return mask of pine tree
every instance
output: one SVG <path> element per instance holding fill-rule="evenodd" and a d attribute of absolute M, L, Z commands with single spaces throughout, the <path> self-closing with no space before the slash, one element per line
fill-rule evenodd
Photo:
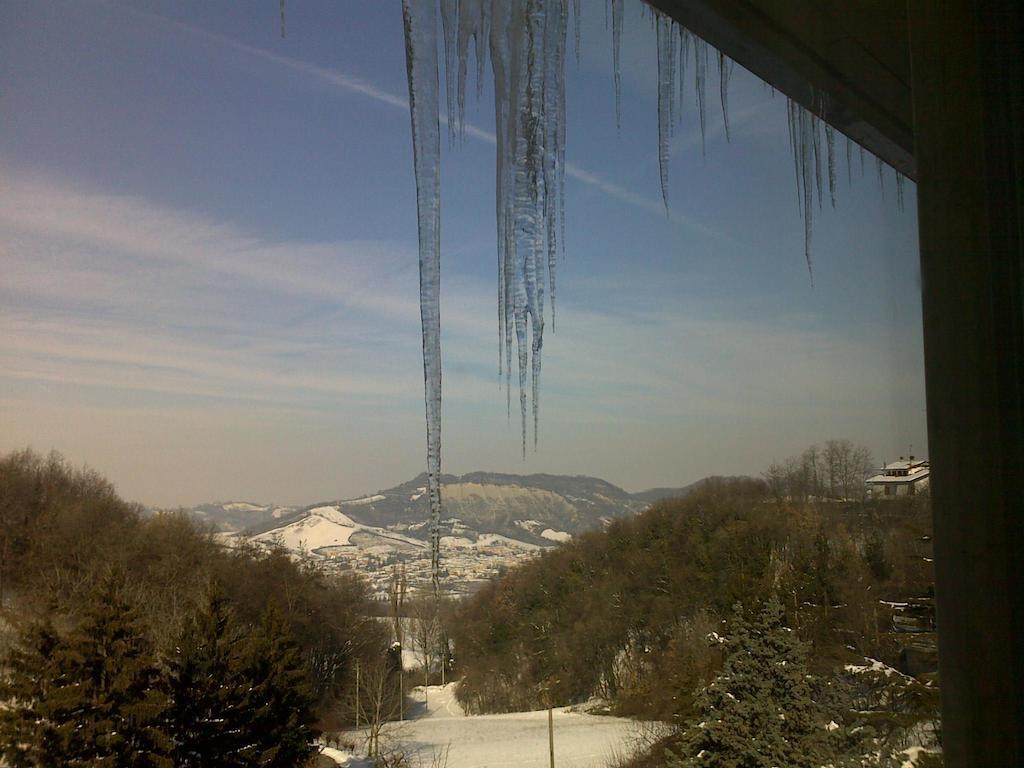
<path fill-rule="evenodd" d="M 168 661 L 168 687 L 171 699 L 167 726 L 174 739 L 174 765 L 178 768 L 231 768 L 250 765 L 243 755 L 252 729 L 246 702 L 246 687 L 241 674 L 242 636 L 223 594 L 211 587 L 203 605 L 188 621 Z"/>
<path fill-rule="evenodd" d="M 784 611 L 773 597 L 764 606 L 756 622 L 749 624 L 743 619 L 741 606 L 737 606 L 727 657 L 721 672 L 697 697 L 698 719 L 683 732 L 679 754 L 669 752 L 668 765 L 678 768 L 816 768 L 827 761 L 828 750 L 825 712 L 813 697 L 812 678 L 807 673 L 806 648 L 784 624 Z"/>
<path fill-rule="evenodd" d="M 161 727 L 168 700 L 161 688 L 161 672 L 134 608 L 123 596 L 123 577 L 113 573 L 101 582 L 79 625 L 62 638 L 47 622 L 30 628 L 22 636 L 21 648 L 12 655 L 2 697 L 14 705 L 4 716 L 4 752 L 12 764 L 29 766 L 80 765 L 115 768 L 134 766 L 169 766 L 169 740 Z"/>
<path fill-rule="evenodd" d="M 271 607 L 267 611 L 244 649 L 241 673 L 248 685 L 245 706 L 250 718 L 251 735 L 243 752 L 251 765 L 263 768 L 288 768 L 304 764 L 314 751 L 311 745 L 314 735 L 312 725 L 315 719 L 313 711 L 314 702 L 305 665 L 300 650 L 280 612 Z"/>
<path fill-rule="evenodd" d="M 0 754 L 5 762 L 16 768 L 37 765 L 42 762 L 41 741 L 42 729 L 46 723 L 40 710 L 51 682 L 56 676 L 53 660 L 60 639 L 48 616 L 42 621 L 29 624 L 21 631 L 18 643 L 13 647 L 5 661 L 6 673 L 0 680 L 0 700 L 5 705 L 0 708 Z"/>

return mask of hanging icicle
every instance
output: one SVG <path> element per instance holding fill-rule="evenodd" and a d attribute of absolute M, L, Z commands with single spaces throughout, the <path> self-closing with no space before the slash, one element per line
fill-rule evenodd
<path fill-rule="evenodd" d="M 436 18 L 434 3 L 402 0 L 416 186 L 419 255 L 420 301 L 424 373 L 427 441 L 428 488 L 431 515 L 430 526 L 432 586 L 436 597 L 439 590 L 439 552 L 441 505 L 440 485 L 441 471 L 441 409 L 440 298 L 440 144 Z"/>
<path fill-rule="evenodd" d="M 617 129 L 621 131 L 621 40 L 623 28 L 623 0 L 611 0 L 611 18 L 613 49 L 613 70 L 616 122 Z"/>
<path fill-rule="evenodd" d="M 477 95 L 481 95 L 486 57 L 490 54 L 495 100 L 496 172 L 495 212 L 498 273 L 498 375 L 505 380 L 507 413 L 511 419 L 513 336 L 516 342 L 522 449 L 525 458 L 527 442 L 527 380 L 531 395 L 534 448 L 538 442 L 540 381 L 546 281 L 554 325 L 557 254 L 565 242 L 565 62 L 570 0 L 402 0 L 417 197 L 429 489 L 431 513 L 432 577 L 438 589 L 441 449 L 440 282 L 440 135 L 437 7 L 439 2 L 446 78 L 445 91 L 450 144 L 464 134 L 469 52 L 475 54 Z M 669 139 L 682 111 L 686 69 L 691 48 L 702 152 L 706 152 L 708 44 L 662 13 L 651 10 L 651 22 L 656 31 L 658 63 L 658 162 L 663 203 L 668 211 Z M 827 105 L 821 95 L 814 95 L 811 111 L 787 99 L 787 122 L 794 165 L 799 214 L 804 222 L 805 257 L 813 285 L 811 250 L 814 198 L 822 208 L 824 164 L 831 205 L 836 206 L 835 133 L 824 119 Z M 606 21 L 612 32 L 616 125 L 621 129 L 621 49 L 624 21 L 624 0 L 607 0 Z M 733 62 L 718 51 L 719 95 L 726 138 L 731 139 L 728 93 Z M 581 0 L 573 0 L 573 22 L 577 62 L 580 54 Z M 852 176 L 852 144 L 846 139 L 847 180 Z M 896 174 L 897 202 L 903 208 L 903 176 Z M 282 37 L 286 0 L 280 0 Z M 860 147 L 862 176 L 864 172 L 864 150 Z M 884 183 L 879 159 L 879 184 Z"/>
<path fill-rule="evenodd" d="M 733 64 L 732 60 L 727 58 L 720 50 L 718 53 L 718 61 L 720 85 L 719 89 L 720 93 L 720 99 L 726 140 L 731 142 L 730 133 L 728 103 L 728 90 Z"/>
<path fill-rule="evenodd" d="M 462 66 L 457 63 L 459 37 L 458 28 L 459 0 L 440 0 L 440 6 L 443 29 L 443 44 L 445 71 L 445 88 L 449 146 L 454 146 L 457 137 L 461 135 L 462 118 L 463 112 L 459 109 L 461 102 L 458 86 L 459 80 L 453 73 Z"/>
<path fill-rule="evenodd" d="M 667 16 L 659 14 L 656 19 L 657 62 L 658 78 L 657 92 L 658 136 L 658 160 L 662 197 L 666 212 L 669 213 L 668 192 L 669 140 L 672 132 L 673 118 L 673 101 L 675 93 L 675 63 L 676 39 L 671 20 Z"/>

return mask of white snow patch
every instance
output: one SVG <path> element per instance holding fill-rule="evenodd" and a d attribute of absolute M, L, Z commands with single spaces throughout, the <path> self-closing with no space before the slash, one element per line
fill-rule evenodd
<path fill-rule="evenodd" d="M 359 524 L 343 513 L 336 506 L 322 506 L 310 510 L 310 515 L 320 516 L 336 524 L 353 527 L 359 527 Z"/>
<path fill-rule="evenodd" d="M 373 503 L 385 500 L 386 496 L 378 494 L 370 496 L 349 500 L 342 501 L 340 504 L 346 506 L 359 506 Z"/>
<path fill-rule="evenodd" d="M 895 676 L 907 678 L 904 674 L 878 660 L 869 657 L 865 657 L 866 665 L 858 665 L 848 664 L 844 666 L 845 671 L 855 674 L 862 674 L 870 672 L 878 672 L 883 674 L 887 677 Z"/>
<path fill-rule="evenodd" d="M 471 548 L 476 546 L 476 542 L 464 537 L 448 536 L 442 536 L 440 542 L 443 546 L 457 548 Z"/>
<path fill-rule="evenodd" d="M 541 532 L 540 536 L 545 539 L 557 542 L 566 542 L 572 539 L 572 534 L 547 528 Z"/>
<path fill-rule="evenodd" d="M 245 512 L 251 512 L 264 511 L 268 507 L 255 505 L 247 502 L 234 502 L 232 503 L 224 504 L 223 509 L 228 511 Z"/>
<path fill-rule="evenodd" d="M 342 520 L 335 520 L 321 514 L 313 514 L 293 523 L 258 535 L 252 540 L 263 543 L 273 543 L 278 542 L 286 548 L 293 551 L 304 549 L 310 551 L 324 547 L 350 545 L 349 539 L 356 529 L 349 519 L 329 507 Z"/>
<path fill-rule="evenodd" d="M 546 768 L 549 763 L 547 710 L 480 716 L 465 716 L 454 697 L 455 683 L 444 686 L 416 687 L 412 693 L 411 719 L 391 726 L 394 747 L 405 752 L 412 765 L 431 765 L 433 755 L 447 753 L 447 768 L 503 768 L 507 767 Z M 553 710 L 555 759 L 557 765 L 579 768 L 596 768 L 609 764 L 614 754 L 632 752 L 647 724 L 623 718 L 575 713 L 563 707 Z"/>
<path fill-rule="evenodd" d="M 476 542 L 478 547 L 502 545 L 534 551 L 541 549 L 539 545 L 504 536 L 500 534 L 490 533 L 480 534 Z"/>

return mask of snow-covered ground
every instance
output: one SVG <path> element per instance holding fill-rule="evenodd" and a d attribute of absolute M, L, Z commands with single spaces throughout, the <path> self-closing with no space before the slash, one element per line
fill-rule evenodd
<path fill-rule="evenodd" d="M 425 704 L 423 687 L 415 688 L 412 695 L 416 702 L 409 713 L 411 720 L 390 725 L 386 737 L 390 747 L 404 752 L 415 766 L 443 765 L 447 768 L 502 768 L 506 766 L 546 768 L 549 763 L 547 710 L 496 715 L 465 716 L 454 697 L 454 684 L 443 686 L 429 686 Z M 608 765 L 615 756 L 630 752 L 640 737 L 642 725 L 629 719 L 575 713 L 563 708 L 554 710 L 554 734 L 555 764 L 561 768 L 596 768 Z M 348 768 L 364 765 L 346 753 L 337 753 L 336 762 Z M 446 754 L 448 760 L 435 762 L 435 757 Z"/>

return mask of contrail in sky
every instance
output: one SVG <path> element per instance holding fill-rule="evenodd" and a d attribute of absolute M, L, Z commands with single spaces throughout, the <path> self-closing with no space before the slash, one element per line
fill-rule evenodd
<path fill-rule="evenodd" d="M 334 69 L 327 68 L 244 43 L 225 36 L 156 14 L 134 9 L 124 9 L 141 16 L 170 25 L 193 36 L 197 36 L 291 70 L 327 85 L 361 95 L 378 102 L 408 112 L 408 99 L 382 89 L 372 84 Z M 662 201 L 644 196 L 605 179 L 600 174 L 571 163 L 565 163 L 566 175 L 616 200 L 660 217 L 667 215 Z M 717 239 L 732 240 L 727 235 L 678 212 L 668 211 L 668 218 L 674 223 L 700 232 Z M 492 145 L 497 144 L 494 133 L 465 122 L 464 133 L 471 138 Z M 447 115 L 441 114 L 438 118 L 447 126 Z"/>

